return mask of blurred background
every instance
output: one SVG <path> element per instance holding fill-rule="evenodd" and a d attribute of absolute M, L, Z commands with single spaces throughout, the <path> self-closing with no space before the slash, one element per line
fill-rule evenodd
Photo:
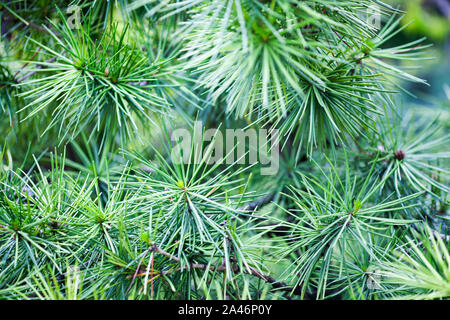
<path fill-rule="evenodd" d="M 423 43 L 431 43 L 433 46 L 427 50 L 427 56 L 433 59 L 421 61 L 419 69 L 413 71 L 415 75 L 427 80 L 430 86 L 403 84 L 407 90 L 416 97 L 404 93 L 403 99 L 405 107 L 412 108 L 429 113 L 435 113 L 439 118 L 441 123 L 449 129 L 450 125 L 450 0 L 385 0 L 386 3 L 405 12 L 405 16 L 402 20 L 403 30 L 393 41 L 392 45 L 413 41 L 424 36 L 427 40 Z M 417 62 L 411 61 L 411 65 Z"/>

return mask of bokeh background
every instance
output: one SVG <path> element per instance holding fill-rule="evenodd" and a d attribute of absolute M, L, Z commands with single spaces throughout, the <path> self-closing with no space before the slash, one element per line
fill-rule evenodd
<path fill-rule="evenodd" d="M 412 95 L 404 94 L 402 102 L 405 108 L 417 110 L 417 112 L 435 113 L 439 117 L 439 121 L 450 130 L 450 0 L 388 0 L 387 3 L 405 12 L 404 18 L 402 19 L 403 31 L 392 41 L 400 43 L 410 42 L 422 37 L 426 37 L 425 43 L 431 43 L 433 46 L 427 50 L 426 56 L 433 59 L 421 61 L 419 68 L 413 71 L 415 75 L 427 80 L 431 86 L 402 84 Z"/>

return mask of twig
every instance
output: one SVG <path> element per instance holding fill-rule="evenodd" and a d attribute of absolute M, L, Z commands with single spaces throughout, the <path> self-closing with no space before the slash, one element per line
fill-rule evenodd
<path fill-rule="evenodd" d="M 13 15 L 9 12 L 5 12 L 4 14 L 5 20 L 4 18 L 5 23 L 16 20 L 29 27 L 36 30 L 46 34 L 54 34 L 58 37 L 61 37 L 61 34 L 50 26 L 48 26 L 49 29 L 44 28 L 43 26 L 30 22 L 28 22 L 22 19 L 18 16 L 17 17 Z"/>
<path fill-rule="evenodd" d="M 249 267 L 248 269 L 244 270 L 244 273 L 257 277 L 270 284 L 275 288 L 284 291 L 292 293 L 296 295 L 302 295 L 302 287 L 298 286 L 294 288 L 283 282 L 278 281 L 274 278 L 272 276 L 263 274 L 253 267 Z M 226 272 L 227 270 L 226 266 L 209 266 L 205 264 L 193 263 L 189 263 L 190 268 L 204 270 L 208 269 L 212 271 L 222 272 Z M 162 255 L 168 258 L 173 261 L 177 262 L 181 262 L 180 258 L 174 256 L 158 247 L 157 245 L 152 245 L 148 250 Z M 165 275 L 177 271 L 182 271 L 182 267 L 174 269 L 160 272 L 161 275 Z M 239 273 L 239 268 L 237 267 L 230 268 L 233 273 Z"/>
<path fill-rule="evenodd" d="M 28 26 L 43 33 L 50 34 L 51 34 L 47 29 L 37 24 L 33 23 L 29 23 Z M 52 31 L 56 33 L 53 29 Z"/>
<path fill-rule="evenodd" d="M 238 210 L 240 210 L 250 212 L 254 212 L 256 209 L 260 208 L 271 201 L 274 198 L 275 194 L 276 193 L 271 193 L 261 198 L 257 199 L 252 202 L 248 204 L 238 208 Z"/>
<path fill-rule="evenodd" d="M 37 71 L 38 70 L 33 70 L 35 71 L 32 71 L 18 79 L 17 78 L 17 83 L 19 83 L 25 80 L 36 73 Z M 53 57 L 46 61 L 44 62 L 49 63 L 50 63 L 56 60 L 56 57 Z M 39 65 L 35 68 L 37 69 L 41 69 L 47 67 L 44 65 Z"/>
<path fill-rule="evenodd" d="M 37 55 L 41 49 L 39 46 L 36 51 L 30 59 L 31 60 L 29 61 L 28 61 L 24 64 L 23 65 L 13 76 L 13 78 L 16 78 L 21 71 L 27 66 L 28 66 L 30 62 L 31 61 L 34 60 L 34 59 Z"/>

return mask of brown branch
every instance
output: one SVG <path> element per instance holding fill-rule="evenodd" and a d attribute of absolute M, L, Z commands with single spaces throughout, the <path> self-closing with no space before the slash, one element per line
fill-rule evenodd
<path fill-rule="evenodd" d="M 25 80 L 36 73 L 37 71 L 38 70 L 33 70 L 35 71 L 32 71 L 18 79 L 17 78 L 17 83 L 19 83 Z M 44 62 L 49 63 L 50 63 L 56 60 L 56 57 L 53 57 Z M 37 69 L 41 69 L 46 67 L 46 65 L 39 65 L 35 68 Z"/>
<path fill-rule="evenodd" d="M 51 26 L 47 26 L 47 28 L 44 27 L 35 23 L 29 22 L 25 22 L 19 19 L 10 13 L 8 12 L 4 12 L 3 15 L 5 24 L 11 21 L 15 22 L 15 21 L 19 22 L 23 24 L 27 27 L 29 27 L 43 33 L 51 35 L 52 33 L 56 35 L 57 37 L 61 37 L 61 34 L 57 31 Z M 51 31 L 48 30 L 50 29 Z"/>
<path fill-rule="evenodd" d="M 274 198 L 275 194 L 276 193 L 270 193 L 265 196 L 254 201 L 248 204 L 238 208 L 238 210 L 246 211 L 249 212 L 253 212 L 260 208 L 271 201 Z"/>
<path fill-rule="evenodd" d="M 26 67 L 28 66 L 30 62 L 34 60 L 34 59 L 37 55 L 41 49 L 39 46 L 36 51 L 30 59 L 30 61 L 28 61 L 24 64 L 22 66 L 13 76 L 13 78 L 16 78 L 21 71 Z"/>
<path fill-rule="evenodd" d="M 49 30 L 37 24 L 33 23 L 29 23 L 29 25 L 30 27 L 43 33 L 50 34 L 52 34 L 48 31 Z M 59 34 L 54 30 L 52 30 L 52 32 L 59 36 Z"/>
<path fill-rule="evenodd" d="M 255 268 L 248 266 L 250 267 L 243 272 L 245 273 L 259 278 L 267 283 L 271 284 L 274 288 L 283 291 L 292 293 L 296 295 L 302 295 L 302 288 L 298 286 L 294 288 L 283 282 L 278 281 L 274 278 L 272 276 L 263 274 Z M 206 270 L 208 269 L 212 271 L 222 272 L 226 272 L 227 270 L 226 266 L 209 266 L 205 264 L 193 263 L 189 263 L 190 268 L 197 269 Z M 148 250 L 152 252 L 157 253 L 164 256 L 173 261 L 180 263 L 181 259 L 170 254 L 170 253 L 163 250 L 156 245 L 152 245 Z M 159 272 L 160 275 L 164 275 L 178 271 L 182 271 L 181 267 L 175 269 L 164 271 Z M 231 271 L 235 274 L 239 272 L 238 266 L 231 268 Z M 137 274 L 139 275 L 144 275 L 145 273 Z"/>

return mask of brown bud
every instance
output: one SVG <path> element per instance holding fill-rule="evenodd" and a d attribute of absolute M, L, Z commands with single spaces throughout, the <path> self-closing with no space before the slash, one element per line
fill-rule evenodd
<path fill-rule="evenodd" d="M 400 151 L 395 152 L 395 159 L 400 160 L 398 161 L 402 161 L 405 157 L 405 152 L 402 150 L 398 150 Z"/>

